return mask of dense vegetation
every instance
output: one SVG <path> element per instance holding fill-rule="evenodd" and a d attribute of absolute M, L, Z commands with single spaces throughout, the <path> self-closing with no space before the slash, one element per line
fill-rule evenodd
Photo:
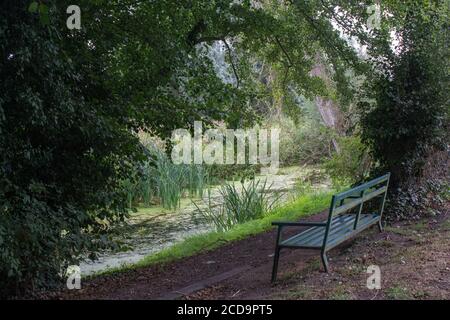
<path fill-rule="evenodd" d="M 326 162 L 325 166 L 337 184 L 354 183 L 380 171 L 392 171 L 394 188 L 403 200 L 391 208 L 403 213 L 402 203 L 420 202 L 420 196 L 410 190 L 410 185 L 420 185 L 422 195 L 437 187 L 422 183 L 429 157 L 446 149 L 438 165 L 448 168 L 448 43 L 448 8 L 445 1 L 383 1 L 380 5 L 383 13 L 379 28 L 367 30 L 367 6 L 346 1 L 199 1 L 78 0 L 82 13 L 82 30 L 69 30 L 66 26 L 68 1 L 3 0 L 0 6 L 0 260 L 1 296 L 19 295 L 58 285 L 66 266 L 76 262 L 86 251 L 93 254 L 108 243 L 107 228 L 125 218 L 133 201 L 147 203 L 156 195 L 169 208 L 177 207 L 181 192 L 202 193 L 205 173 L 203 168 L 174 167 L 163 155 L 151 155 L 139 135 L 142 130 L 164 141 L 175 128 L 192 128 L 194 120 L 202 120 L 209 126 L 224 124 L 232 128 L 277 123 L 291 134 L 282 140 L 284 164 Z M 322 101 L 333 104 L 337 120 L 334 125 L 324 125 L 325 119 L 311 109 Z M 211 48 L 219 44 L 226 54 L 222 69 L 211 58 Z M 197 178 L 185 179 L 186 172 Z"/>

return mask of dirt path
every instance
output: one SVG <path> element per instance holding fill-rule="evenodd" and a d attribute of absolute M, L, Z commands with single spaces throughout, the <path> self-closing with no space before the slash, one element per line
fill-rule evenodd
<path fill-rule="evenodd" d="M 316 252 L 303 250 L 286 250 L 281 256 L 279 270 L 279 279 L 276 284 L 270 284 L 270 275 L 272 264 L 275 235 L 275 229 L 240 241 L 231 243 L 213 251 L 200 254 L 162 266 L 153 266 L 112 275 L 99 277 L 82 283 L 84 289 L 73 292 L 64 292 L 58 297 L 73 299 L 171 299 L 175 298 L 194 299 L 369 299 L 435 298 L 440 299 L 450 299 L 450 209 L 445 214 L 428 220 L 409 224 L 402 223 L 387 227 L 383 233 L 379 233 L 375 227 L 365 231 L 354 239 L 343 244 L 329 253 L 331 272 L 327 274 L 323 272 Z M 369 290 L 366 286 L 367 275 L 366 270 L 369 265 L 377 265 L 381 268 L 382 290 Z M 324 220 L 325 212 L 309 218 L 312 221 Z"/>

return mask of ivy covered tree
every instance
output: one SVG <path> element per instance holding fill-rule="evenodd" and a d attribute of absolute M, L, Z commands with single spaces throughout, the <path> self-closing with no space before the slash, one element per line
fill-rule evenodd
<path fill-rule="evenodd" d="M 449 116 L 448 110 L 449 92 L 448 23 L 448 7 L 444 1 L 428 2 L 413 1 L 402 3 L 388 1 L 383 4 L 385 14 L 380 29 L 368 47 L 373 73 L 368 74 L 365 99 L 360 102 L 362 117 L 362 138 L 371 148 L 374 157 L 380 164 L 374 171 L 392 171 L 391 213 L 395 216 L 400 217 L 408 216 L 425 206 L 429 207 L 427 195 L 448 179 L 448 163 L 445 159 L 446 153 L 448 160 Z M 426 176 L 425 170 L 432 157 L 441 154 L 444 158 L 432 169 L 436 174 Z"/>

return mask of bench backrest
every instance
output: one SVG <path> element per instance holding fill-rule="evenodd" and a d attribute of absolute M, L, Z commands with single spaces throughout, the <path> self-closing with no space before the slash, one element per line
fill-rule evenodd
<path fill-rule="evenodd" d="M 380 218 L 382 214 L 390 177 L 390 173 L 386 174 L 353 188 L 335 195 L 333 195 L 330 206 L 326 229 L 325 233 L 324 244 L 325 246 L 333 217 L 348 211 L 358 206 L 358 212 L 355 218 L 355 229 L 362 209 L 363 203 L 379 196 L 383 197 L 379 210 Z"/>

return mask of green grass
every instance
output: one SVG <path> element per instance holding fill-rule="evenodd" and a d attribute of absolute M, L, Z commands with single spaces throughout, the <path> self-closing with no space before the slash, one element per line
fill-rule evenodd
<path fill-rule="evenodd" d="M 409 300 L 413 298 L 411 294 L 407 288 L 399 286 L 394 286 L 387 289 L 386 295 L 388 299 L 399 300 Z"/>
<path fill-rule="evenodd" d="M 143 267 L 155 264 L 161 264 L 184 258 L 198 253 L 215 249 L 227 243 L 243 239 L 252 235 L 258 234 L 270 229 L 272 221 L 279 220 L 294 220 L 299 218 L 308 216 L 326 209 L 329 206 L 331 195 L 335 192 L 331 191 L 300 196 L 297 200 L 275 210 L 261 219 L 250 221 L 236 226 L 226 232 L 211 232 L 190 237 L 181 242 L 163 250 L 148 256 L 135 264 L 127 265 L 117 268 L 112 268 L 95 275 L 108 274 Z"/>
<path fill-rule="evenodd" d="M 347 292 L 345 288 L 341 286 L 339 286 L 335 288 L 329 297 L 329 299 L 336 300 L 350 300 L 352 299 L 352 295 L 351 294 Z"/>

